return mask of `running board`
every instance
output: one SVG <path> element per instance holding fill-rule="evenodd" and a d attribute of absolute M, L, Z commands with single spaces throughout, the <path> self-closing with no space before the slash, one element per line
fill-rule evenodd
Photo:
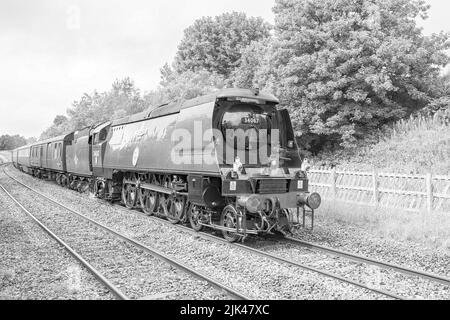
<path fill-rule="evenodd" d="M 189 194 L 186 192 L 180 192 L 173 189 L 154 184 L 146 183 L 140 183 L 138 187 L 141 189 L 149 190 L 169 195 L 177 195 L 186 196 Z M 127 180 L 125 180 L 124 183 L 133 185 L 137 185 L 135 181 Z"/>
<path fill-rule="evenodd" d="M 154 184 L 142 183 L 138 186 L 142 189 L 154 191 L 165 194 L 167 194 L 171 195 L 176 194 L 176 191 L 172 189 L 157 185 Z"/>

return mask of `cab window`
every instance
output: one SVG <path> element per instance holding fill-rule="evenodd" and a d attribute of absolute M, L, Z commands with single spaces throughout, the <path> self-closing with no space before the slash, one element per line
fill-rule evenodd
<path fill-rule="evenodd" d="M 273 109 L 264 108 L 258 105 L 246 104 L 236 104 L 227 109 L 224 113 L 221 120 L 220 127 L 223 136 L 226 140 L 233 139 L 225 142 L 230 145 L 235 149 L 249 148 L 250 141 L 248 136 L 246 136 L 245 144 L 238 144 L 234 137 L 234 134 L 239 132 L 239 130 L 243 130 L 247 134 L 253 130 L 257 140 L 261 137 L 261 130 L 265 130 L 265 134 L 267 134 L 267 138 L 266 143 L 270 143 L 270 136 L 272 128 Z"/>

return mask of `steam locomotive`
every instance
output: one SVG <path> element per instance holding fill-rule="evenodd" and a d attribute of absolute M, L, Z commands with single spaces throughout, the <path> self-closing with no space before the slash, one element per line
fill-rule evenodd
<path fill-rule="evenodd" d="M 232 242 L 244 240 L 248 235 L 260 235 L 278 232 L 286 234 L 294 228 L 301 226 L 301 213 L 304 227 L 306 214 L 313 214 L 322 202 L 318 193 L 309 193 L 307 173 L 302 168 L 302 162 L 289 115 L 287 110 L 277 110 L 278 99 L 270 94 L 248 89 L 224 89 L 213 94 L 182 102 L 163 105 L 154 109 L 120 119 L 99 124 L 58 137 L 32 144 L 12 151 L 13 162 L 15 167 L 36 177 L 54 180 L 59 184 L 82 192 L 92 191 L 97 197 L 112 201 L 121 201 L 128 209 L 139 208 L 148 215 L 162 216 L 174 223 L 189 223 L 194 230 L 199 231 L 206 227 L 220 230 L 226 240 Z"/>

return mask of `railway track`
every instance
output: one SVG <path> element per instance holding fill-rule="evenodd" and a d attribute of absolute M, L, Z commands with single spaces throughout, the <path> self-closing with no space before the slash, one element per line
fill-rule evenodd
<path fill-rule="evenodd" d="M 122 300 L 129 300 L 129 298 L 99 271 L 88 262 L 78 253 L 70 246 L 53 232 L 29 211 L 13 196 L 0 184 L 0 189 L 23 211 L 33 220 L 51 237 L 55 240 L 92 274 L 113 294 L 118 298 Z"/>
<path fill-rule="evenodd" d="M 316 273 L 326 277 L 364 289 L 392 299 L 404 300 L 406 298 L 390 292 L 376 288 L 371 287 L 363 283 L 351 280 L 329 272 L 308 266 L 292 260 L 283 258 L 245 245 L 236 243 L 232 244 L 221 238 L 204 232 L 198 233 L 187 227 L 182 225 L 171 225 L 168 221 L 154 217 L 150 217 L 151 219 L 155 219 L 160 222 L 165 223 L 171 226 L 185 231 L 215 242 L 222 243 L 256 255 L 262 257 L 267 258 L 273 261 Z M 11 176 L 5 172 L 5 174 L 18 183 L 41 196 L 45 197 L 56 204 L 62 206 L 66 209 L 73 210 L 52 199 L 47 197 L 39 192 L 24 184 Z M 78 215 L 84 216 L 76 211 Z"/>
<path fill-rule="evenodd" d="M 368 290 L 387 297 L 399 300 L 406 300 L 409 299 L 388 291 L 375 288 L 369 286 L 363 283 L 351 280 L 330 272 L 322 270 L 297 262 L 293 260 L 284 258 L 246 245 L 237 243 L 230 243 L 222 238 L 213 235 L 205 232 L 198 233 L 194 231 L 188 227 L 181 225 L 174 226 L 188 232 L 193 233 L 210 240 L 221 243 L 225 243 L 229 245 L 246 251 L 257 255 L 266 258 L 295 267 L 296 267 L 322 275 L 363 289 Z M 157 219 L 163 221 L 163 223 L 170 223 L 161 219 L 150 217 L 153 219 Z"/>
<path fill-rule="evenodd" d="M 431 281 L 445 285 L 450 287 L 450 279 L 442 276 L 417 270 L 394 264 L 381 261 L 360 255 L 339 250 L 315 244 L 290 237 L 285 237 L 284 239 L 294 244 L 299 245 L 308 249 L 321 252 L 332 255 L 348 259 L 354 261 L 369 264 L 385 269 L 390 269 L 408 275 L 426 279 Z"/>
<path fill-rule="evenodd" d="M 253 248 L 247 245 L 239 244 L 231 244 L 222 238 L 204 232 L 198 233 L 187 227 L 182 225 L 174 225 L 167 221 L 156 217 L 149 217 L 152 219 L 156 219 L 157 221 L 196 235 L 206 239 L 236 247 L 262 257 L 271 259 L 271 260 L 317 273 L 321 275 L 365 289 L 390 298 L 402 300 L 409 298 L 381 289 L 372 287 L 368 285 L 322 270 L 267 252 Z M 275 241 L 289 243 L 294 246 L 299 246 L 316 252 L 320 252 L 332 256 L 343 258 L 357 262 L 372 265 L 386 269 L 390 269 L 408 275 L 422 278 L 445 285 L 450 286 L 450 279 L 440 276 L 380 261 L 359 255 L 333 249 L 306 242 L 293 238 L 283 238 L 275 239 Z M 19 181 L 11 177 L 11 178 L 24 185 Z M 35 192 L 39 193 L 38 191 L 32 190 Z"/>
<path fill-rule="evenodd" d="M 26 213 L 42 228 L 68 251 L 117 297 L 126 300 L 132 298 L 123 292 L 127 285 L 122 283 L 126 279 L 120 268 L 127 271 L 136 266 L 138 274 L 144 274 L 146 269 L 154 262 L 142 263 L 142 252 L 146 253 L 152 259 L 157 259 L 161 262 L 185 273 L 189 276 L 205 282 L 210 286 L 234 299 L 245 300 L 250 299 L 243 294 L 179 262 L 171 257 L 130 238 L 78 212 L 26 185 L 11 176 L 4 170 L 6 176 L 21 186 L 37 195 L 41 198 L 56 205 L 72 215 L 60 214 L 43 215 L 38 216 L 29 211 L 22 203 L 0 184 L 0 188 Z M 105 261 L 105 256 L 107 261 L 112 261 L 111 265 L 101 267 L 107 271 L 102 271 L 95 267 L 87 260 Z M 126 265 L 122 265 L 118 268 L 114 268 L 114 261 L 127 261 Z M 126 252 L 125 256 L 120 256 L 117 246 L 122 246 L 121 250 Z M 75 242 L 77 247 L 82 249 L 75 250 L 67 242 Z M 84 255 L 89 255 L 91 259 L 84 257 L 76 251 L 84 251 Z M 58 229 L 63 236 L 56 235 L 52 230 Z M 98 230 L 103 231 L 103 237 L 99 238 Z M 106 267 L 113 267 L 115 273 L 112 277 L 111 269 Z M 69 234 L 61 230 L 72 230 Z M 130 257 L 137 259 L 130 262 Z M 114 282 L 122 284 L 115 286 Z M 65 241 L 61 238 L 70 238 Z M 89 239 L 88 235 L 93 235 Z M 127 248 L 123 248 L 125 243 Z M 109 272 L 109 276 L 104 274 Z M 123 291 L 120 287 L 125 287 Z"/>
<path fill-rule="evenodd" d="M 385 262 L 356 254 L 315 244 L 297 239 L 292 237 L 279 237 L 275 236 L 276 241 L 282 241 L 308 249 L 312 251 L 324 253 L 331 256 L 347 259 L 356 262 L 375 266 L 383 269 L 392 270 L 406 275 L 424 279 L 450 287 L 450 278 L 435 274 L 409 268 L 391 263 Z M 168 221 L 151 215 L 150 219 L 156 220 L 170 226 L 181 229 L 192 234 L 198 235 L 206 239 L 236 247 L 269 259 L 318 273 L 325 276 L 365 289 L 399 300 L 409 300 L 407 298 L 388 291 L 377 289 L 366 285 L 362 283 L 347 279 L 335 274 L 317 269 L 298 262 L 275 255 L 243 244 L 235 243 L 230 243 L 222 238 L 206 232 L 196 232 L 187 226 L 181 225 L 173 225 Z"/>
<path fill-rule="evenodd" d="M 434 282 L 450 287 L 450 279 L 443 276 L 425 272 L 390 263 L 385 262 L 359 255 L 339 250 L 318 245 L 290 237 L 272 237 L 278 242 L 283 241 L 317 252 L 321 252 L 331 256 L 343 258 L 356 262 L 371 265 L 385 269 L 390 269 L 406 275 L 425 279 Z M 399 300 L 408 300 L 409 298 L 401 296 L 391 292 L 374 288 L 362 283 L 348 279 L 326 271 L 323 271 L 313 267 L 260 250 L 247 245 L 236 243 L 230 243 L 222 238 L 206 232 L 199 233 L 184 225 L 174 225 L 167 221 L 156 217 L 148 217 L 171 226 L 179 228 L 187 232 L 221 243 L 236 247 L 258 255 L 264 257 L 280 262 L 318 273 L 331 278 L 365 289 Z"/>

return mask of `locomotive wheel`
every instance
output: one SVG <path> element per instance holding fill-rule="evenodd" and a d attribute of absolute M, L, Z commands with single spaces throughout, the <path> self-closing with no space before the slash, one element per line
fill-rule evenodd
<path fill-rule="evenodd" d="M 145 214 L 149 216 L 153 215 L 155 212 L 155 208 L 159 207 L 158 206 L 158 196 L 157 192 L 149 190 L 143 189 L 145 190 L 141 190 L 139 197 L 140 197 L 140 201 L 141 207 Z"/>
<path fill-rule="evenodd" d="M 128 184 L 124 184 L 123 188 L 122 189 L 122 200 L 125 205 L 128 209 L 132 209 L 134 208 L 136 204 L 137 194 L 137 190 L 136 186 Z"/>
<path fill-rule="evenodd" d="M 71 181 L 69 185 L 69 188 L 73 190 L 77 190 L 78 185 L 79 183 L 78 181 L 74 179 L 74 180 Z"/>
<path fill-rule="evenodd" d="M 167 217 L 168 221 L 172 223 L 172 224 L 176 224 L 180 222 L 182 220 L 185 209 L 185 198 L 181 196 L 177 196 L 170 199 L 170 208 L 169 208 Z"/>
<path fill-rule="evenodd" d="M 68 185 L 68 180 L 67 176 L 63 175 L 61 175 L 61 184 L 63 187 L 67 187 Z"/>
<path fill-rule="evenodd" d="M 94 195 L 98 198 L 103 199 L 105 196 L 105 191 L 104 184 L 100 181 L 96 180 L 95 182 L 94 180 Z"/>
<path fill-rule="evenodd" d="M 236 209 L 233 205 L 229 205 L 224 208 L 224 209 L 221 215 L 220 225 L 224 227 L 231 228 L 236 228 L 237 226 L 238 213 Z M 239 241 L 242 237 L 234 232 L 222 231 L 222 234 L 225 239 L 229 242 L 235 242 Z"/>
<path fill-rule="evenodd" d="M 295 227 L 289 223 L 290 210 L 288 209 L 282 209 L 281 211 L 281 215 L 278 219 L 279 223 L 276 231 L 285 236 L 288 236 L 293 235 L 291 234 L 295 232 Z M 284 223 L 280 225 L 280 222 L 286 222 Z"/>
<path fill-rule="evenodd" d="M 89 189 L 90 187 L 88 182 L 86 181 L 82 181 L 80 186 L 79 187 L 79 192 L 82 193 L 86 193 Z"/>
<path fill-rule="evenodd" d="M 201 217 L 201 213 L 199 208 L 198 207 L 198 206 L 191 204 L 189 207 L 188 211 L 189 221 L 192 228 L 194 230 L 198 232 L 202 230 L 203 228 L 203 226 L 199 224 Z"/>

